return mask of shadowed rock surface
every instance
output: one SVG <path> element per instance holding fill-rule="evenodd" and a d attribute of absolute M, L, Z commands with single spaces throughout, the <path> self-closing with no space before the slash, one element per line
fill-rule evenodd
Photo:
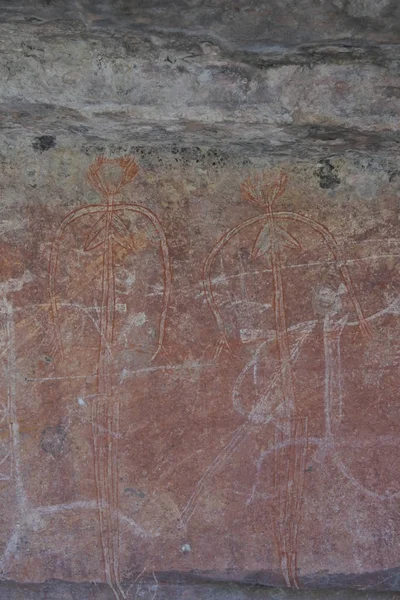
<path fill-rule="evenodd" d="M 133 597 L 149 600 L 154 597 L 160 600 L 318 600 L 322 599 L 327 600 L 393 600 L 398 596 L 391 593 L 383 593 L 367 591 L 358 591 L 342 590 L 330 591 L 324 590 L 323 592 L 316 590 L 296 591 L 241 584 L 216 584 L 208 583 L 200 584 L 191 582 L 187 584 L 167 584 L 159 583 L 156 589 L 154 582 L 146 581 L 140 584 L 131 584 L 127 586 Z M 90 597 L 99 600 L 113 600 L 114 596 L 107 585 L 101 584 L 80 584 L 52 581 L 44 584 L 30 585 L 4 583 L 0 585 L 0 600 L 42 600 L 47 597 L 57 600 L 85 600 Z"/>

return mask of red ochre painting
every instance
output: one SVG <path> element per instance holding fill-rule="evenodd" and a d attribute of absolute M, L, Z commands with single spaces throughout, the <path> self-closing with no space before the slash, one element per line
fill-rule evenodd
<path fill-rule="evenodd" d="M 86 171 L 90 202 L 71 206 L 55 202 L 21 208 L 28 225 L 26 239 L 2 243 L 3 279 L 0 285 L 1 412 L 0 481 L 3 500 L 0 567 L 3 579 L 38 581 L 53 579 L 106 582 L 117 600 L 132 598 L 143 581 L 148 597 L 156 597 L 159 582 L 177 572 L 297 587 L 373 577 L 372 586 L 400 589 L 394 573 L 400 557 L 398 508 L 400 483 L 396 457 L 399 449 L 399 414 L 398 389 L 400 301 L 398 215 L 389 194 L 370 209 L 359 201 L 317 197 L 316 187 L 296 184 L 296 171 L 289 166 L 261 170 L 214 174 L 212 183 L 187 186 L 175 175 L 148 173 L 130 156 L 107 158 L 99 155 Z"/>

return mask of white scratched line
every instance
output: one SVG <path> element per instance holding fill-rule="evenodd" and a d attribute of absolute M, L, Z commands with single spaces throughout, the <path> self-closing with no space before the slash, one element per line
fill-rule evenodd
<path fill-rule="evenodd" d="M 8 384 L 7 394 L 8 400 L 8 421 L 11 439 L 11 456 L 12 474 L 15 482 L 16 498 L 16 513 L 17 519 L 23 519 L 25 515 L 29 512 L 29 504 L 24 485 L 21 452 L 21 445 L 19 425 L 17 418 L 17 385 L 16 362 L 15 327 L 13 305 L 4 298 L 2 299 L 2 310 L 7 314 L 5 326 L 7 334 L 8 360 L 7 368 Z M 7 543 L 0 561 L 0 571 L 4 573 L 7 563 L 18 551 L 18 544 L 20 537 L 20 525 L 17 523 Z"/>
<path fill-rule="evenodd" d="M 202 363 L 198 361 L 193 361 L 189 362 L 185 362 L 177 365 L 166 365 L 147 367 L 131 371 L 125 370 L 124 373 L 124 379 L 130 376 L 134 376 L 138 374 L 157 371 L 168 370 L 193 369 L 201 369 L 206 367 L 215 366 L 215 362 L 208 362 Z M 92 374 L 88 375 L 78 375 L 38 378 L 22 378 L 27 382 L 32 382 L 39 383 L 49 381 L 80 379 L 86 379 L 95 378 L 97 374 Z"/>
<path fill-rule="evenodd" d="M 41 514 L 54 514 L 66 511 L 83 509 L 84 510 L 98 510 L 98 502 L 94 500 L 92 501 L 79 501 L 54 505 L 42 506 L 36 507 L 34 510 Z M 121 513 L 117 512 L 119 520 L 127 524 L 134 529 L 136 533 L 144 537 L 148 537 L 152 535 L 144 529 L 132 519 Z M 101 505 L 102 510 L 103 509 L 107 508 L 107 504 L 103 502 Z"/>
<path fill-rule="evenodd" d="M 99 306 L 86 306 L 78 303 L 72 302 L 61 302 L 56 304 L 58 307 L 69 308 L 75 308 L 80 309 L 86 311 L 93 311 L 99 313 L 100 313 L 101 309 Z M 51 308 L 51 303 L 40 303 L 36 304 L 32 304 L 31 306 L 41 308 Z"/>
<path fill-rule="evenodd" d="M 169 474 L 176 470 L 180 465 L 192 458 L 196 455 L 205 451 L 205 449 L 199 449 L 188 455 L 178 462 L 169 467 L 160 477 L 159 481 L 162 481 L 166 479 Z M 160 470 L 161 466 L 160 466 L 154 471 L 157 472 Z"/>
<path fill-rule="evenodd" d="M 301 263 L 292 265 L 282 265 L 281 269 L 290 268 L 294 268 L 312 266 L 337 264 L 342 266 L 342 265 L 354 263 L 371 260 L 377 260 L 385 258 L 390 258 L 399 257 L 399 254 L 388 253 L 390 254 L 385 254 L 377 255 L 362 257 L 351 259 L 342 259 L 322 261 L 317 261 L 305 263 Z"/>
<path fill-rule="evenodd" d="M 398 315 L 400 314 L 400 296 L 399 296 L 385 308 L 365 318 L 366 321 L 371 321 L 376 319 L 387 314 Z M 347 322 L 347 326 L 359 326 L 359 321 Z"/>
<path fill-rule="evenodd" d="M 157 534 L 145 530 L 140 526 L 132 519 L 121 513 L 118 513 L 118 517 L 120 521 L 127 524 L 130 528 L 134 529 L 137 534 L 142 536 L 143 537 L 157 537 Z"/>
<path fill-rule="evenodd" d="M 340 351 L 340 337 L 347 321 L 347 317 L 332 323 L 330 317 L 326 316 L 324 320 L 324 348 L 325 370 L 324 404 L 325 422 L 325 434 L 329 444 L 333 452 L 332 459 L 333 462 L 344 477 L 350 481 L 355 487 L 373 499 L 382 501 L 394 499 L 400 497 L 400 491 L 394 492 L 390 492 L 387 490 L 381 494 L 371 489 L 365 485 L 354 475 L 350 467 L 348 467 L 342 459 L 336 448 L 336 439 L 331 424 L 333 417 L 333 409 L 336 398 L 335 387 L 340 389 L 342 376 L 341 365 L 334 356 L 335 345 Z M 386 312 L 394 306 L 397 308 L 398 298 L 384 311 Z M 335 334 L 334 339 L 331 333 Z"/>
<path fill-rule="evenodd" d="M 88 312 L 92 311 L 96 313 L 100 313 L 100 308 L 97 306 L 87 306 L 81 305 L 77 303 L 57 303 L 57 307 L 65 308 L 78 309 L 84 312 Z M 33 309 L 42 308 L 47 309 L 51 308 L 51 303 L 32 303 L 27 306 L 13 307 L 14 312 L 22 311 L 26 311 L 28 309 Z M 0 309 L 0 313 L 5 312 L 5 311 Z"/>
<path fill-rule="evenodd" d="M 88 375 L 75 375 L 54 377 L 38 378 L 34 378 L 24 377 L 23 380 L 27 382 L 35 382 L 37 383 L 49 381 L 67 380 L 76 379 L 88 379 L 96 377 L 96 374 L 92 374 Z"/>
<path fill-rule="evenodd" d="M 307 262 L 285 265 L 286 264 L 281 265 L 281 270 L 316 266 L 341 265 L 349 264 L 371 260 L 377 260 L 385 258 L 391 258 L 400 257 L 400 254 L 395 254 L 391 253 L 389 254 L 385 254 L 349 259 L 343 259 Z M 260 270 L 252 271 L 235 274 L 227 276 L 218 276 L 212 279 L 212 284 L 214 285 L 245 275 L 258 275 L 266 273 L 271 273 L 273 269 L 267 268 Z"/>
<path fill-rule="evenodd" d="M 250 301 L 246 299 L 238 300 L 232 302 L 229 298 L 220 303 L 221 307 L 222 306 L 229 303 L 232 306 L 240 305 L 242 304 L 246 306 L 257 306 L 264 309 L 270 309 L 272 305 L 268 303 L 263 303 L 254 301 Z"/>
<path fill-rule="evenodd" d="M 8 540 L 2 556 L 0 560 L 0 571 L 3 575 L 8 561 L 11 556 L 16 554 L 18 549 L 18 544 L 20 536 L 20 531 L 21 527 L 20 524 L 17 524 Z"/>
<path fill-rule="evenodd" d="M 215 362 L 208 362 L 202 363 L 198 361 L 189 361 L 191 362 L 186 362 L 176 365 L 164 365 L 151 367 L 147 367 L 135 370 L 129 371 L 128 370 L 124 371 L 124 379 L 130 376 L 134 376 L 138 374 L 157 371 L 164 370 L 170 370 L 193 369 L 200 369 L 208 367 L 215 366 Z"/>
<path fill-rule="evenodd" d="M 27 507 L 28 503 L 24 487 L 22 476 L 22 462 L 20 450 L 20 437 L 19 424 L 17 418 L 17 387 L 16 364 L 15 329 L 13 311 L 13 307 L 11 303 L 4 301 L 7 311 L 7 319 L 6 324 L 9 350 L 7 372 L 8 370 L 8 406 L 12 448 L 12 458 L 13 470 L 15 474 L 15 482 L 17 494 L 17 503 L 20 514 L 23 514 Z"/>
<path fill-rule="evenodd" d="M 41 514 L 52 514 L 64 511 L 79 509 L 97 509 L 97 501 L 93 500 L 94 501 L 78 501 L 69 503 L 65 503 L 54 505 L 43 506 L 39 506 L 34 509 Z"/>
<path fill-rule="evenodd" d="M 377 238 L 373 239 L 366 240 L 352 241 L 346 241 L 346 245 L 350 245 L 348 244 L 355 245 L 374 244 L 378 245 L 379 244 L 388 244 L 388 246 L 392 245 L 393 243 L 397 243 L 400 241 L 396 238 Z"/>
<path fill-rule="evenodd" d="M 209 482 L 223 464 L 226 463 L 233 453 L 237 450 L 247 437 L 255 423 L 258 424 L 262 423 L 265 425 L 274 419 L 273 413 L 266 418 L 264 414 L 270 394 L 274 388 L 281 372 L 282 364 L 274 372 L 265 395 L 256 403 L 252 410 L 248 413 L 247 420 L 232 432 L 229 436 L 229 441 L 224 445 L 219 453 L 209 464 L 198 481 L 189 499 L 185 505 L 180 515 L 180 519 L 181 523 L 186 525 L 194 514 L 200 497 Z M 290 353 L 290 357 L 292 364 L 296 361 L 300 353 L 301 347 L 312 331 L 315 325 L 315 321 L 310 321 L 307 325 L 301 336 L 291 349 Z M 239 390 L 240 382 L 237 381 L 242 377 L 245 370 L 252 366 L 253 358 L 244 368 L 236 380 L 232 394 L 232 401 L 235 408 L 235 385 Z M 280 408 L 285 405 L 286 399 L 283 399 L 279 405 L 273 411 L 274 414 L 279 413 Z M 264 342 L 258 350 L 259 351 L 266 344 Z"/>
<path fill-rule="evenodd" d="M 372 260 L 379 260 L 385 258 L 391 258 L 400 257 L 400 253 L 387 253 L 389 254 L 384 254 L 362 257 L 351 259 L 341 259 L 333 260 L 317 261 L 286 265 L 281 265 L 281 270 L 303 268 L 321 266 L 337 265 L 339 266 Z M 229 280 L 246 276 L 253 276 L 272 272 L 271 268 L 264 268 L 266 269 L 242 272 L 230 275 L 218 275 L 211 280 L 211 283 L 215 286 L 219 284 L 223 284 Z M 204 282 L 198 282 L 193 285 L 184 287 L 177 290 L 176 294 L 177 296 L 188 293 L 194 288 L 203 288 Z M 158 290 L 146 294 L 147 297 L 158 296 L 163 294 L 162 290 Z"/>

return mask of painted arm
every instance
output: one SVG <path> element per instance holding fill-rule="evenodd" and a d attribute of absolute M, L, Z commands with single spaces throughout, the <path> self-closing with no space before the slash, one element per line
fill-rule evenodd
<path fill-rule="evenodd" d="M 356 291 L 345 260 L 341 256 L 341 250 L 336 240 L 331 232 L 325 227 L 313 219 L 297 213 L 285 212 L 277 212 L 274 216 L 278 219 L 296 221 L 307 225 L 322 237 L 333 258 L 337 263 L 343 280 L 357 316 L 361 330 L 365 334 L 371 336 L 371 328 L 365 317 L 357 296 Z"/>
<path fill-rule="evenodd" d="M 115 204 L 113 207 L 114 210 L 122 211 L 127 210 L 143 215 L 150 221 L 157 233 L 160 240 L 160 247 L 162 259 L 164 283 L 163 298 L 163 303 L 159 323 L 159 331 L 157 348 L 152 358 L 153 361 L 161 351 L 164 343 L 165 332 L 167 313 L 170 301 L 172 280 L 172 274 L 169 257 L 169 252 L 166 237 L 160 222 L 155 214 L 148 209 L 142 206 L 134 204 Z"/>
<path fill-rule="evenodd" d="M 88 205 L 76 209 L 67 215 L 59 226 L 57 230 L 51 247 L 49 265 L 49 286 L 50 306 L 58 344 L 61 354 L 63 354 L 63 347 L 59 319 L 56 292 L 56 280 L 60 245 L 64 233 L 67 227 L 80 218 L 90 214 L 105 212 L 107 209 L 107 205 Z"/>
<path fill-rule="evenodd" d="M 229 241 L 244 228 L 245 228 L 261 221 L 266 220 L 266 215 L 262 214 L 245 221 L 239 225 L 231 229 L 223 235 L 213 248 L 207 257 L 203 269 L 203 282 L 206 299 L 216 321 L 219 331 L 220 331 L 223 344 L 230 350 L 221 313 L 217 305 L 213 294 L 211 276 L 211 271 L 215 260 L 218 254 Z"/>

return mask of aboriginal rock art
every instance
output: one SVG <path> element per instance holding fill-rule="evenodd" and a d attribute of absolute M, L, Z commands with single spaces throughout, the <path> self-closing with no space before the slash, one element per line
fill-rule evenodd
<path fill-rule="evenodd" d="M 6 382 L 6 396 L 2 400 L 0 408 L 0 481 L 12 483 L 15 487 L 16 509 L 17 523 L 22 521 L 28 509 L 28 502 L 23 483 L 20 441 L 20 430 L 17 412 L 17 391 L 16 354 L 14 308 L 9 296 L 14 292 L 20 291 L 24 285 L 31 281 L 32 277 L 28 270 L 19 278 L 0 283 L 0 368 Z M 0 560 L 0 572 L 5 573 L 7 566 L 7 562 L 14 551 L 19 538 L 18 524 L 6 545 L 4 552 Z"/>
<path fill-rule="evenodd" d="M 343 460 L 336 438 L 337 426 L 343 416 L 343 407 L 345 394 L 342 358 L 342 337 L 346 328 L 357 328 L 358 322 L 349 320 L 348 315 L 338 318 L 335 298 L 331 296 L 330 301 L 324 303 L 323 334 L 325 371 L 324 376 L 324 411 L 325 433 L 323 441 L 325 448 L 329 449 L 333 462 L 342 475 L 356 488 L 369 498 L 381 502 L 389 501 L 400 497 L 400 491 L 387 489 L 380 493 L 363 482 L 358 475 L 353 473 Z M 388 315 L 400 316 L 400 298 L 397 297 L 383 309 L 365 318 L 368 323 L 372 323 Z M 396 438 L 391 439 L 389 435 L 389 439 L 383 440 L 389 446 L 396 443 Z M 374 443 L 379 444 L 378 438 Z"/>
<path fill-rule="evenodd" d="M 134 596 L 134 600 L 155 600 L 157 596 L 159 586 L 159 582 L 153 569 L 149 574 L 146 567 L 144 568 L 128 589 L 128 593 L 132 587 L 135 591 Z"/>
<path fill-rule="evenodd" d="M 85 217 L 94 217 L 84 245 L 84 252 L 101 249 L 101 296 L 99 305 L 98 346 L 96 373 L 96 390 L 91 403 L 91 415 L 93 442 L 95 479 L 97 491 L 97 506 L 101 545 L 106 580 L 118 600 L 127 597 L 120 584 L 118 496 L 118 448 L 120 403 L 119 394 L 113 390 L 113 378 L 114 326 L 116 314 L 116 298 L 115 249 L 119 245 L 129 253 L 138 256 L 140 248 L 126 221 L 129 215 L 139 215 L 149 222 L 159 245 L 164 277 L 162 306 L 159 320 L 158 337 L 153 359 L 162 352 L 171 285 L 171 272 L 166 237 L 157 217 L 153 212 L 141 205 L 132 203 L 118 203 L 116 199 L 121 189 L 134 179 L 138 172 L 138 166 L 132 158 L 109 159 L 101 156 L 90 166 L 87 176 L 89 182 L 103 197 L 103 203 L 83 206 L 72 211 L 64 219 L 58 228 L 52 245 L 49 270 L 50 302 L 58 346 L 63 354 L 63 348 L 59 312 L 60 299 L 57 294 L 57 267 L 62 258 L 60 249 L 66 230 Z"/>
<path fill-rule="evenodd" d="M 287 586 L 298 588 L 298 539 L 302 513 L 304 480 L 309 442 L 309 416 L 305 408 L 300 405 L 294 381 L 293 368 L 305 340 L 315 329 L 318 319 L 290 326 L 288 324 L 282 263 L 284 250 L 302 251 L 302 242 L 290 231 L 300 225 L 313 238 L 318 239 L 327 250 L 339 273 L 344 291 L 347 295 L 357 318 L 355 325 L 367 336 L 371 334 L 369 320 L 365 317 L 346 263 L 334 237 L 328 229 L 310 217 L 294 212 L 276 211 L 276 202 L 284 194 L 288 179 L 284 171 L 274 178 L 266 171 L 247 178 L 241 186 L 242 197 L 262 213 L 245 221 L 226 232 L 216 244 L 205 261 L 203 279 L 206 298 L 219 330 L 220 337 L 214 353 L 217 358 L 223 351 L 232 352 L 231 344 L 213 287 L 212 270 L 217 257 L 229 242 L 247 228 L 257 229 L 251 250 L 251 259 L 266 261 L 271 276 L 273 297 L 266 299 L 273 312 L 274 331 L 271 339 L 265 337 L 249 364 L 243 370 L 236 381 L 232 395 L 234 408 L 247 417 L 245 422 L 232 433 L 228 442 L 203 475 L 182 512 L 181 519 L 185 523 L 191 518 L 199 498 L 209 481 L 244 441 L 255 426 L 273 421 L 276 428 L 275 443 L 272 450 L 274 457 L 274 529 L 281 573 Z M 239 390 L 246 373 L 258 362 L 265 346 L 272 341 L 276 350 L 277 368 L 271 373 L 267 388 L 262 390 L 262 396 L 247 414 L 241 405 Z M 329 337 L 325 337 L 325 358 L 331 370 L 338 367 L 338 350 L 333 347 L 340 336 L 340 328 L 346 325 L 345 321 L 333 324 L 327 315 L 324 330 Z M 326 376 L 325 395 L 325 407 L 329 428 L 329 420 L 337 409 L 337 390 L 334 390 L 333 379 L 328 372 Z M 269 398 L 273 393 L 279 397 L 279 411 L 269 412 Z"/>

